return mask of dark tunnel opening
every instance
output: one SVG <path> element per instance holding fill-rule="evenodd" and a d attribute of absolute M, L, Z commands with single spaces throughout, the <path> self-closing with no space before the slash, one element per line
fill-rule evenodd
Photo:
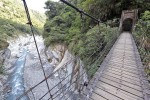
<path fill-rule="evenodd" d="M 124 20 L 122 26 L 122 31 L 127 31 L 132 32 L 132 30 L 133 20 L 129 18 L 128 18 Z"/>

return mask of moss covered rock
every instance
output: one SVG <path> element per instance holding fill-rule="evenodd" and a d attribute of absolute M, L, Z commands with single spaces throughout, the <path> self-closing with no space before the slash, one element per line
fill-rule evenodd
<path fill-rule="evenodd" d="M 0 39 L 0 50 L 6 49 L 9 45 L 9 43 L 7 41 Z"/>

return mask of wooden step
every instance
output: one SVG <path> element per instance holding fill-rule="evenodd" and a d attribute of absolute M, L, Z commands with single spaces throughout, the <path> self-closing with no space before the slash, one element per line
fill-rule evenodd
<path fill-rule="evenodd" d="M 105 91 L 106 91 L 112 94 L 125 100 L 138 100 L 136 99 L 140 100 L 144 100 L 143 99 L 132 94 L 128 92 L 122 90 L 113 86 L 103 82 L 99 81 L 96 88 L 100 88 L 104 90 Z"/>
<path fill-rule="evenodd" d="M 111 80 L 104 78 L 101 77 L 100 80 L 101 81 L 113 86 L 117 88 L 119 88 L 134 95 L 139 97 L 143 98 L 143 93 L 139 91 L 129 87 L 122 84 L 120 84 Z"/>

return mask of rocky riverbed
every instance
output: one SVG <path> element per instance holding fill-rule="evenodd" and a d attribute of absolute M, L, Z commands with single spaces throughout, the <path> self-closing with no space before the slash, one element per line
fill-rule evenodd
<path fill-rule="evenodd" d="M 24 35 L 26 36 L 19 36 L 19 38 L 9 41 L 9 47 L 8 47 L 4 63 L 6 74 L 5 76 L 1 76 L 2 78 L 0 82 L 0 100 L 4 100 L 3 99 L 5 93 L 5 99 L 7 96 L 8 98 L 10 93 L 12 93 L 14 87 L 11 87 L 14 85 L 10 85 L 11 76 L 15 73 L 15 70 L 17 70 L 16 65 L 19 59 L 21 59 L 24 48 L 25 49 L 27 53 L 25 57 L 26 61 L 25 59 L 22 75 L 23 73 L 23 83 L 25 84 L 20 84 L 26 89 L 21 91 L 25 91 L 29 89 L 44 79 L 44 77 L 42 69 L 37 53 L 34 42 L 32 36 L 28 35 Z M 75 81 L 75 78 L 71 78 L 75 75 L 80 73 L 79 72 L 85 70 L 81 67 L 83 67 L 82 61 L 71 54 L 65 46 L 60 44 L 54 45 L 56 46 L 46 48 L 43 41 L 44 41 L 42 37 L 40 36 L 36 36 L 36 38 L 42 60 L 42 64 L 44 68 L 46 75 L 47 76 L 51 74 L 52 74 L 50 78 L 48 78 L 48 83 L 51 89 L 52 88 L 62 80 L 64 80 L 63 82 L 54 88 L 51 92 L 55 97 L 58 93 L 60 95 L 55 99 L 59 100 L 62 95 L 66 90 L 66 94 L 70 92 L 74 89 L 79 87 L 79 84 L 83 83 L 78 81 L 76 82 L 79 82 L 72 85 L 73 89 L 66 89 L 67 85 L 68 87 L 71 81 Z M 43 82 L 43 83 L 39 85 L 31 92 L 27 95 L 31 100 L 34 99 L 38 99 L 42 96 L 48 91 L 47 86 L 45 82 Z M 86 75 L 82 76 L 83 80 L 87 81 L 87 77 Z M 49 97 L 49 95 L 47 95 L 41 100 L 47 100 Z M 62 89 L 63 93 L 56 92 L 61 89 Z M 78 68 L 78 72 L 73 70 Z M 74 72 L 74 75 L 70 74 Z M 19 79 L 20 82 L 20 80 L 18 77 L 16 80 Z M 66 76 L 70 75 L 69 76 L 69 77 Z"/>
<path fill-rule="evenodd" d="M 6 73 L 5 69 L 4 71 L 4 66 L 3 65 L 5 61 L 5 59 L 9 59 L 10 55 L 10 50 L 6 48 L 9 46 L 9 43 L 5 41 L 1 40 L 0 41 L 0 100 L 3 100 L 4 98 L 4 92 L 6 88 L 4 88 L 4 84 L 5 84 L 8 77 L 8 74 L 10 73 Z"/>

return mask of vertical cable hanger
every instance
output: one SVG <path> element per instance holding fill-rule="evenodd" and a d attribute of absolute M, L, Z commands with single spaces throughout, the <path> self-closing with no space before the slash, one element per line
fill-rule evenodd
<path fill-rule="evenodd" d="M 98 21 L 98 29 L 99 33 L 101 33 L 100 30 L 100 23 Z"/>
<path fill-rule="evenodd" d="M 62 2 L 76 10 L 77 12 L 81 13 L 86 16 L 92 19 L 96 22 L 101 22 L 99 20 L 88 14 L 82 10 L 76 7 L 67 1 L 65 0 L 59 0 Z"/>
<path fill-rule="evenodd" d="M 36 39 L 35 38 L 34 29 L 33 31 L 33 26 L 30 16 L 29 12 L 28 7 L 25 0 L 22 0 L 23 2 L 26 13 L 28 21 L 28 23 L 27 23 L 30 27 L 31 31 L 35 44 L 38 55 L 40 62 L 43 73 L 46 80 L 46 84 L 50 95 L 50 98 L 53 100 L 52 96 L 50 92 L 50 88 L 48 84 L 48 83 L 44 69 L 41 58 L 39 51 L 39 50 Z"/>

